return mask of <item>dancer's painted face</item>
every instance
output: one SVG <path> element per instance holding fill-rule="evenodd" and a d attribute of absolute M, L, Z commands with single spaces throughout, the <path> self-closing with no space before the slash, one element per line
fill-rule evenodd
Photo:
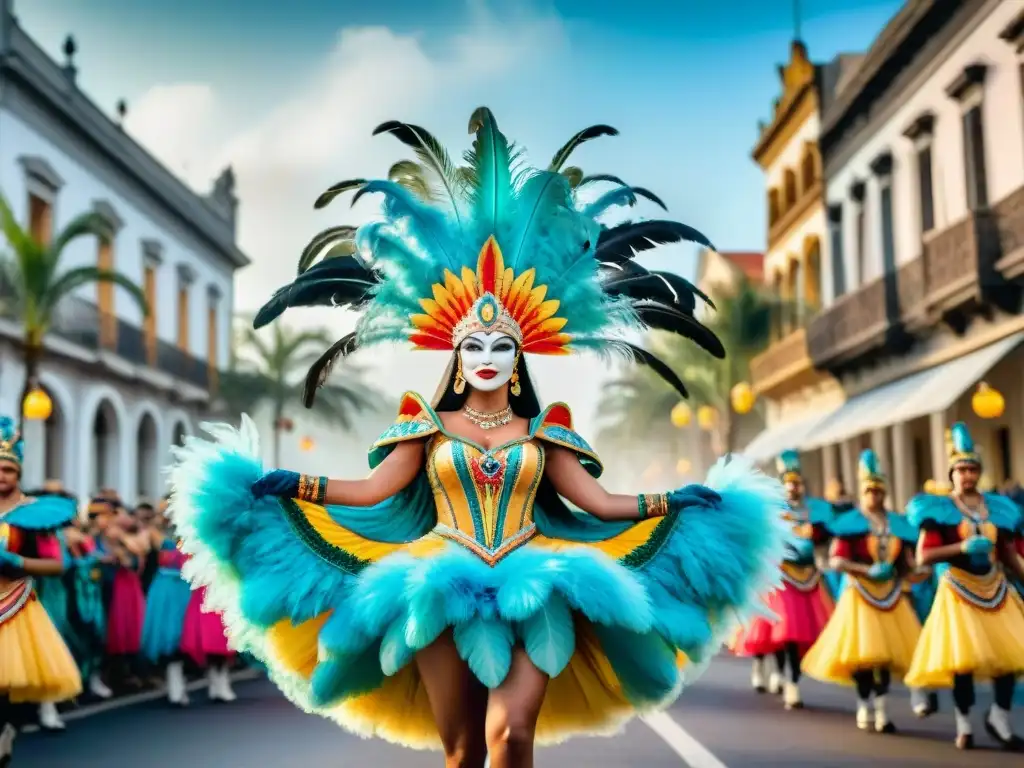
<path fill-rule="evenodd" d="M 462 366 L 463 376 L 468 384 L 475 389 L 482 391 L 495 391 L 506 385 L 510 380 L 514 372 L 517 352 L 514 338 L 502 333 L 491 333 L 477 332 L 472 334 L 462 342 L 459 352 Z"/>
<path fill-rule="evenodd" d="M 980 469 L 977 465 L 965 463 L 957 466 L 953 469 L 952 477 L 954 485 L 958 491 L 971 493 L 976 491 L 980 477 Z"/>

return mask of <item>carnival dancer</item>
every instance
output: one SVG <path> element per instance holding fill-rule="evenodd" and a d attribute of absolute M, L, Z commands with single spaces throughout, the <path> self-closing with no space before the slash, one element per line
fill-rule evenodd
<path fill-rule="evenodd" d="M 767 601 L 773 617 L 755 617 L 734 646 L 740 655 L 754 656 L 751 680 L 753 688 L 760 693 L 765 691 L 765 658 L 774 656 L 775 666 L 768 676 L 767 690 L 776 694 L 781 692 L 786 709 L 799 709 L 804 707 L 799 687 L 802 656 L 817 639 L 832 610 L 832 600 L 821 580 L 823 560 L 817 548 L 826 546 L 829 539 L 827 524 L 832 518 L 831 506 L 822 500 L 806 497 L 799 452 L 787 450 L 780 455 L 777 464 L 780 477 L 786 488 L 787 504 L 783 516 L 790 530 L 784 557 L 781 564 L 782 585 Z"/>
<path fill-rule="evenodd" d="M 443 207 L 392 181 L 343 181 L 320 198 L 321 206 L 346 189 L 384 194 L 383 220 L 359 228 L 327 230 L 311 242 L 294 282 L 277 292 L 256 318 L 261 327 L 290 306 L 328 304 L 362 309 L 358 330 L 330 348 L 307 375 L 307 405 L 335 362 L 356 347 L 403 340 L 452 355 L 434 399 L 405 394 L 395 422 L 370 449 L 371 476 L 362 480 L 331 480 L 280 470 L 263 473 L 254 425 L 208 427 L 217 443 L 191 438 L 176 452 L 171 513 L 192 560 L 185 565 L 194 585 L 207 585 L 207 603 L 226 612 L 232 644 L 265 659 L 275 680 L 293 700 L 356 731 L 414 747 L 444 749 L 447 766 L 481 766 L 488 752 L 493 768 L 533 765 L 533 742 L 548 743 L 585 731 L 607 732 L 640 711 L 664 707 L 711 658 L 738 619 L 758 609 L 777 576 L 785 532 L 779 521 L 782 488 L 739 457 L 714 467 L 706 486 L 638 496 L 608 494 L 598 483 L 602 462 L 575 430 L 568 405 L 541 406 L 525 360 L 529 354 L 563 354 L 576 350 L 625 350 L 683 388 L 669 368 L 619 334 L 625 328 L 655 327 L 688 335 L 722 356 L 721 344 L 694 318 L 695 288 L 670 273 L 649 273 L 632 260 L 636 252 L 663 242 L 705 238 L 684 225 L 657 221 L 603 227 L 593 218 L 609 208 L 651 194 L 599 175 L 616 186 L 589 204 L 577 199 L 562 165 L 577 143 L 615 131 L 604 125 L 581 131 L 558 153 L 549 171 L 522 169 L 486 107 L 470 118 L 476 139 L 465 168 L 454 168 L 441 144 L 420 127 L 393 122 L 378 128 L 412 144 L 449 204 Z M 310 267 L 313 257 L 329 248 L 331 256 Z"/>
<path fill-rule="evenodd" d="M 144 658 L 150 663 L 165 670 L 167 698 L 172 705 L 185 706 L 189 703 L 181 644 L 184 624 L 191 597 L 190 587 L 181 574 L 181 568 L 185 560 L 185 554 L 180 550 L 176 538 L 165 529 L 154 542 L 158 555 L 158 568 L 149 589 L 141 642 L 141 650 Z"/>
<path fill-rule="evenodd" d="M 229 644 L 226 628 L 221 613 L 207 606 L 205 586 L 192 591 L 185 615 L 180 649 L 196 666 L 206 671 L 208 684 L 208 699 L 217 702 L 233 702 L 237 697 L 231 684 L 230 673 L 234 653 Z"/>
<path fill-rule="evenodd" d="M 994 703 L 985 717 L 985 728 L 1008 751 L 1024 751 L 1024 741 L 1014 733 L 1010 720 L 1016 677 L 1024 672 L 1024 601 L 1010 586 L 1005 572 L 1024 578 L 1024 565 L 1014 549 L 1014 538 L 1022 513 L 1008 498 L 977 490 L 983 462 L 964 423 L 955 423 L 949 433 L 949 476 L 954 488 L 948 496 L 918 495 L 908 504 L 908 516 L 921 530 L 917 558 L 922 565 L 934 565 L 939 575 L 935 599 L 916 649 L 905 683 L 911 687 L 935 689 L 952 688 L 957 731 L 956 744 L 959 749 L 973 749 L 974 742 L 970 711 L 975 704 L 975 680 L 992 680 L 994 688 Z"/>
<path fill-rule="evenodd" d="M 64 498 L 53 496 L 26 497 L 19 488 L 24 445 L 12 419 L 0 416 L 0 767 L 10 762 L 17 730 L 23 719 L 24 704 L 34 705 L 71 699 L 81 691 L 81 679 L 75 662 L 56 628 L 34 593 L 34 579 L 60 575 L 66 564 L 58 551 L 56 557 L 39 556 L 38 538 L 68 525 L 77 512 L 73 503 Z"/>
<path fill-rule="evenodd" d="M 879 733 L 894 733 L 896 729 L 889 716 L 887 702 L 892 679 L 901 680 L 909 666 L 920 631 L 920 624 L 902 585 L 903 576 L 915 570 L 912 549 L 917 539 L 917 531 L 904 516 L 885 509 L 887 483 L 875 451 L 865 450 L 859 460 L 860 508 L 848 511 L 835 518 L 830 526 L 834 538 L 831 549 L 832 566 L 847 578 L 835 611 L 817 641 L 803 660 L 803 670 L 809 676 L 820 681 L 855 686 L 857 693 L 856 725 L 861 731 L 872 728 L 871 707 L 874 707 L 873 729 Z"/>

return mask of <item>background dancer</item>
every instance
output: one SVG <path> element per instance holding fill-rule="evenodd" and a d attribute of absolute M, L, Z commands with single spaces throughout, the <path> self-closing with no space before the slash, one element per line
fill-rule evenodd
<path fill-rule="evenodd" d="M 1024 602 L 1007 580 L 1006 571 L 1024 579 L 1024 568 L 1013 544 L 1022 513 L 1008 498 L 977 490 L 983 462 L 964 423 L 956 423 L 948 434 L 949 476 L 954 488 L 950 496 L 917 495 L 908 504 L 908 518 L 921 529 L 917 560 L 923 565 L 935 565 L 939 575 L 935 598 L 906 679 L 907 686 L 919 688 L 952 688 L 956 722 L 956 746 L 960 749 L 973 749 L 974 739 L 970 714 L 975 702 L 975 681 L 992 680 L 995 700 L 985 718 L 985 728 L 1007 751 L 1024 751 L 1024 741 L 1014 733 L 1010 720 L 1016 677 L 1024 672 Z"/>
<path fill-rule="evenodd" d="M 803 671 L 816 680 L 857 687 L 856 726 L 863 731 L 871 728 L 871 705 L 874 709 L 874 731 L 881 733 L 895 733 L 896 729 L 889 716 L 887 702 L 892 679 L 901 680 L 909 666 L 920 631 L 920 624 L 902 587 L 902 578 L 915 569 L 912 551 L 917 539 L 917 532 L 902 515 L 885 510 L 886 480 L 875 452 L 867 449 L 859 459 L 861 506 L 838 516 L 830 525 L 834 538 L 831 551 L 833 568 L 847 577 L 835 611 L 817 641 L 803 660 Z"/>

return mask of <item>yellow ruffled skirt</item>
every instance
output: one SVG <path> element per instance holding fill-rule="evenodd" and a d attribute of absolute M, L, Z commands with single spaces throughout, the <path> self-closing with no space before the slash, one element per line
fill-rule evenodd
<path fill-rule="evenodd" d="M 33 593 L 24 605 L 0 624 L 0 696 L 7 696 L 14 703 L 60 702 L 77 696 L 83 688 L 78 667 L 63 640 L 44 609 Z"/>
<path fill-rule="evenodd" d="M 1024 602 L 1002 573 L 997 570 L 986 576 L 977 576 L 952 568 L 940 578 L 932 608 L 925 624 L 905 681 L 909 687 L 931 689 L 952 687 L 954 676 L 958 674 L 971 674 L 978 680 L 988 680 L 1009 674 L 1024 675 Z"/>
<path fill-rule="evenodd" d="M 843 685 L 854 685 L 853 674 L 864 669 L 888 668 L 894 679 L 901 679 L 907 672 L 922 628 L 910 602 L 901 592 L 890 607 L 880 607 L 862 593 L 862 588 L 870 594 L 891 591 L 894 585 L 878 585 L 867 582 L 854 583 L 851 576 L 832 615 L 818 639 L 806 654 L 802 662 L 802 670 L 807 676 L 820 681 Z"/>

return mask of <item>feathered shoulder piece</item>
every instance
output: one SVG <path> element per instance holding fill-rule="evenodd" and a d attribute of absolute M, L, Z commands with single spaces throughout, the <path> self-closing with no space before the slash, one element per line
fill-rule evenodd
<path fill-rule="evenodd" d="M 839 537 L 855 537 L 869 534 L 872 530 L 870 521 L 858 508 L 853 508 L 836 516 L 828 528 L 833 535 Z M 916 543 L 918 535 L 917 528 L 903 515 L 889 511 L 887 517 L 890 534 L 908 543 Z"/>
<path fill-rule="evenodd" d="M 77 505 L 74 499 L 56 495 L 42 495 L 33 497 L 28 497 L 2 517 L 2 521 L 13 527 L 35 532 L 51 531 L 67 526 L 77 517 Z"/>
<path fill-rule="evenodd" d="M 524 353 L 562 355 L 577 350 L 622 351 L 655 370 L 685 395 L 685 386 L 663 362 L 622 338 L 624 330 L 653 328 L 688 336 L 717 357 L 725 356 L 720 341 L 693 316 L 697 299 L 708 300 L 692 284 L 670 272 L 650 272 L 635 263 L 634 255 L 663 243 L 689 241 L 712 247 L 706 236 L 684 224 L 661 220 L 605 226 L 598 219 L 613 206 L 633 206 L 641 197 L 665 207 L 653 193 L 610 175 L 584 176 L 579 168 L 564 166 L 574 148 L 595 137 L 618 134 L 611 126 L 599 125 L 580 131 L 558 151 L 546 169 L 524 167 L 488 108 L 479 108 L 470 119 L 469 129 L 476 139 L 458 167 L 438 140 L 420 126 L 396 122 L 383 123 L 374 134 L 390 133 L 414 151 L 419 160 L 395 163 L 385 180 L 350 179 L 331 186 L 315 203 L 319 209 L 346 191 L 355 190 L 354 201 L 369 193 L 383 196 L 382 219 L 359 227 L 335 226 L 318 233 L 301 254 L 297 278 L 274 294 L 254 320 L 257 328 L 274 320 L 289 307 L 325 305 L 349 307 L 363 313 L 356 331 L 335 343 L 309 371 L 305 396 L 307 406 L 337 360 L 362 346 L 402 340 L 424 350 L 453 350 L 471 333 L 500 331 L 514 338 Z M 610 187 L 585 203 L 580 192 L 600 184 Z"/>
<path fill-rule="evenodd" d="M 940 525 L 958 525 L 963 519 L 963 514 L 951 497 L 926 494 L 919 494 L 911 499 L 907 506 L 907 517 L 914 526 L 920 526 L 927 521 Z M 995 493 L 984 493 L 983 496 L 990 521 L 997 527 L 1009 533 L 1015 533 L 1021 525 L 1022 510 L 1011 500 Z"/>

